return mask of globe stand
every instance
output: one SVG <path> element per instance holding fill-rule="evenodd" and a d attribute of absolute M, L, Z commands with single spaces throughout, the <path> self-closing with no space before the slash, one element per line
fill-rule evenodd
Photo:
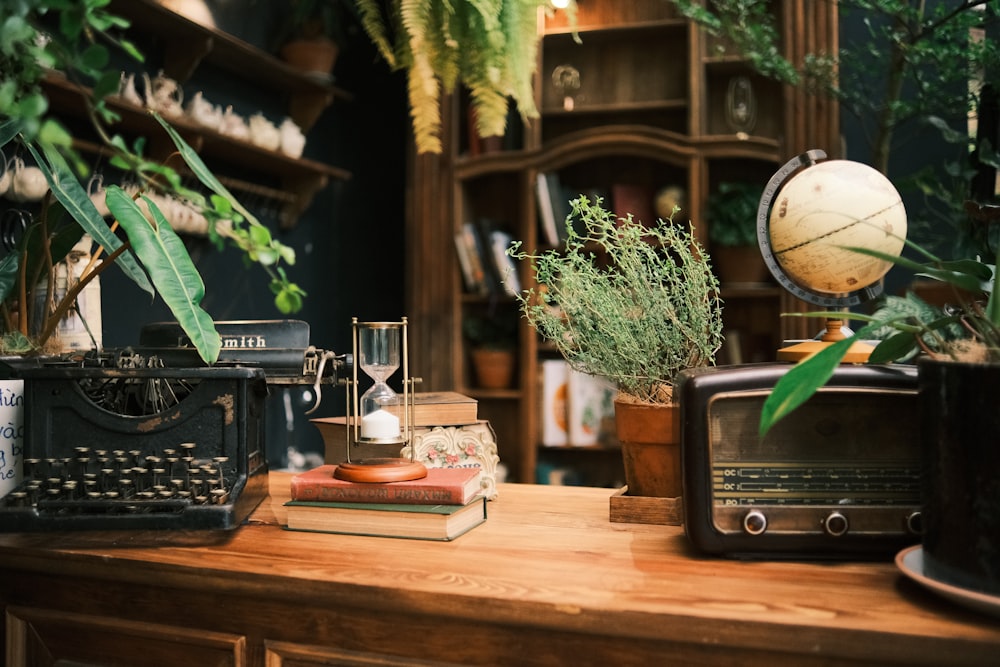
<path fill-rule="evenodd" d="M 885 229 L 887 234 L 894 231 L 890 222 L 879 218 L 901 204 L 895 191 L 886 179 L 870 168 L 866 168 L 885 181 L 888 189 L 880 194 L 891 192 L 891 200 L 863 212 L 858 211 L 824 210 L 822 214 L 836 218 L 836 226 L 822 235 L 814 237 L 777 251 L 772 247 L 771 222 L 773 215 L 785 216 L 788 203 L 787 196 L 780 201 L 778 214 L 773 211 L 773 205 L 780 192 L 798 173 L 826 160 L 826 154 L 820 150 L 811 150 L 790 160 L 777 171 L 766 185 L 759 204 L 757 216 L 757 230 L 758 242 L 765 264 L 778 283 L 791 294 L 801 300 L 829 311 L 846 309 L 876 298 L 882 293 L 883 286 L 881 278 L 888 269 L 888 264 L 879 274 L 867 274 L 869 284 L 856 290 L 842 293 L 826 291 L 808 284 L 806 279 L 795 280 L 779 259 L 785 252 L 798 250 L 821 238 L 852 228 Z M 844 319 L 830 316 L 827 320 L 825 331 L 814 340 L 804 341 L 779 349 L 776 354 L 778 360 L 797 362 L 848 336 L 844 331 Z M 844 359 L 844 363 L 865 363 L 874 347 L 870 344 L 858 342 L 852 345 Z M 905 213 L 900 225 L 905 235 Z"/>
<path fill-rule="evenodd" d="M 828 318 L 826 322 L 826 329 L 817 339 L 805 341 L 779 349 L 776 356 L 778 361 L 798 362 L 816 353 L 832 344 L 848 337 L 844 332 L 844 320 L 840 319 Z M 857 341 L 852 344 L 843 359 L 843 363 L 866 363 L 874 347 L 868 343 Z"/>

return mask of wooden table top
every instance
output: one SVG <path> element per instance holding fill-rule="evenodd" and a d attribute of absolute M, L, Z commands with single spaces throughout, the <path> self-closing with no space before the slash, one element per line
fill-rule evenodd
<path fill-rule="evenodd" d="M 163 585 L 208 587 L 223 592 L 254 590 L 259 595 L 342 602 L 363 607 L 391 605 L 397 611 L 465 617 L 475 613 L 485 621 L 636 638 L 680 637 L 696 643 L 752 648 L 775 648 L 834 658 L 897 661 L 913 664 L 988 664 L 1000 654 L 1000 619 L 951 603 L 903 576 L 891 562 L 817 562 L 743 561 L 704 557 L 693 552 L 680 527 L 611 523 L 608 519 L 610 489 L 500 484 L 498 499 L 490 503 L 487 522 L 451 543 L 293 532 L 282 529 L 289 474 L 270 473 L 270 495 L 242 527 L 213 542 L 171 532 L 136 532 L 0 535 L 0 570 L 53 568 L 87 577 L 142 580 L 154 575 Z"/>

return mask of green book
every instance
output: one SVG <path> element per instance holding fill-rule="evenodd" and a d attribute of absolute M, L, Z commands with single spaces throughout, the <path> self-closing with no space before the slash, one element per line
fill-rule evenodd
<path fill-rule="evenodd" d="M 485 521 L 487 517 L 486 498 L 480 495 L 465 505 L 428 505 L 301 501 L 289 501 L 284 504 L 287 510 L 287 526 L 289 530 L 386 537 L 448 541 L 457 538 Z"/>

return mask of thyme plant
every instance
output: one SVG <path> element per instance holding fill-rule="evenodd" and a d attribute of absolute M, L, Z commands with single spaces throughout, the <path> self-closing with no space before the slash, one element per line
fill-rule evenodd
<path fill-rule="evenodd" d="M 629 216 L 621 219 L 603 208 L 601 199 L 578 198 L 572 202 L 572 213 L 566 220 L 567 236 L 565 247 L 534 254 L 524 251 L 518 241 L 507 251 L 514 259 L 531 262 L 538 285 L 517 297 L 524 317 L 546 340 L 551 341 L 574 369 L 611 379 L 622 393 L 640 402 L 670 403 L 674 377 L 684 368 L 711 365 L 722 341 L 722 305 L 707 254 L 696 240 L 689 225 L 675 224 L 672 219 L 647 226 Z"/>

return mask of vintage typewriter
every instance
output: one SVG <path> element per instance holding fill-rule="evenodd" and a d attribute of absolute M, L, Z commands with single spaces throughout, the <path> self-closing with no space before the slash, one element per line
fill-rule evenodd
<path fill-rule="evenodd" d="M 247 321 L 216 323 L 224 344 L 218 363 L 206 367 L 176 324 L 154 324 L 143 328 L 138 347 L 8 364 L 10 376 L 24 379 L 25 427 L 22 482 L 0 501 L 0 532 L 93 529 L 231 529 L 239 526 L 268 493 L 264 433 L 264 402 L 271 384 L 315 384 L 318 398 L 321 383 L 336 383 L 338 372 L 350 359 L 310 347 L 308 323 L 298 321 Z"/>

